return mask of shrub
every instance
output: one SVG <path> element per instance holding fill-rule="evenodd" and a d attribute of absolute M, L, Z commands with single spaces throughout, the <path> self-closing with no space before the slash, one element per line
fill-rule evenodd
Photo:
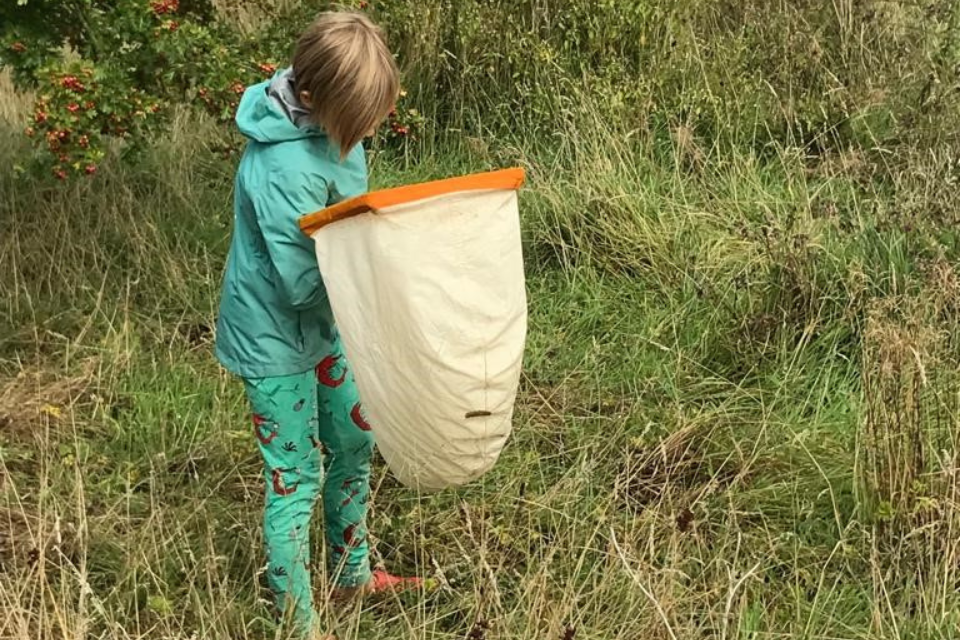
<path fill-rule="evenodd" d="M 62 179 L 71 174 L 93 174 L 112 140 L 124 141 L 127 152 L 139 150 L 150 137 L 168 127 L 174 106 L 191 103 L 221 121 L 231 121 L 244 87 L 271 76 L 286 60 L 287 50 L 307 18 L 301 6 L 297 20 L 275 15 L 266 28 L 247 32 L 228 22 L 207 0 L 21 0 L 14 6 L 0 6 L 0 63 L 12 68 L 16 85 L 37 91 L 36 107 L 26 133 L 35 139 L 40 164 Z M 415 137 L 423 122 L 416 111 L 402 102 L 383 135 L 384 142 L 398 147 Z M 311 3 L 313 11 L 328 3 Z"/>

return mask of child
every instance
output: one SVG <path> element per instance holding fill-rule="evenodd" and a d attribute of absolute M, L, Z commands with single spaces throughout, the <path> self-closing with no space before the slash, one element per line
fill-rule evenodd
<path fill-rule="evenodd" d="M 314 501 L 323 493 L 328 552 L 340 595 L 399 587 L 417 583 L 370 569 L 365 523 L 373 442 L 341 344 L 314 255 L 313 242 L 299 231 L 298 217 L 367 191 L 367 173 L 362 138 L 371 134 L 393 108 L 399 90 L 398 71 L 379 28 L 362 14 L 324 13 L 304 32 L 297 44 L 291 69 L 279 71 L 272 80 L 246 89 L 235 120 L 249 141 L 235 180 L 235 219 L 217 326 L 216 355 L 225 368 L 242 378 L 253 410 L 253 430 L 264 459 L 267 488 L 264 527 L 269 579 L 279 611 L 291 616 L 302 633 L 309 634 L 315 619 L 311 593 L 309 528 Z M 324 278 L 337 278 L 337 273 L 323 273 Z"/>

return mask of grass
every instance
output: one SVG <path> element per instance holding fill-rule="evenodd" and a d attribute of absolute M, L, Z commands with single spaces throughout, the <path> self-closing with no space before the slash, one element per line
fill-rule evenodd
<path fill-rule="evenodd" d="M 377 184 L 397 184 L 517 162 L 528 168 L 532 181 L 522 195 L 532 322 L 515 435 L 496 470 L 466 490 L 423 497 L 399 486 L 378 466 L 372 523 L 378 558 L 394 569 L 433 577 L 438 589 L 324 614 L 339 638 L 721 639 L 960 638 L 956 495 L 956 298 L 952 229 L 936 220 L 909 222 L 901 209 L 951 206 L 925 159 L 885 181 L 867 179 L 855 152 L 811 160 L 799 148 L 702 147 L 687 134 L 621 136 L 587 102 L 567 118 L 580 124 L 556 140 L 441 141 L 408 157 L 377 155 L 372 164 Z M 211 334 L 229 231 L 232 164 L 212 150 L 223 133 L 187 112 L 137 164 L 111 160 L 92 180 L 62 185 L 4 168 L 0 178 L 0 607 L 0 638 L 208 639 L 273 638 L 280 634 L 267 619 L 259 529 L 262 486 L 240 384 L 220 371 L 211 355 Z M 26 102 L 3 89 L 0 153 L 7 168 L 27 158 L 27 143 L 16 124 Z"/>

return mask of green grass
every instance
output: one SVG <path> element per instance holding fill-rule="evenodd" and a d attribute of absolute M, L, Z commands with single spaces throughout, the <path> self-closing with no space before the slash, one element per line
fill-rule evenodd
<path fill-rule="evenodd" d="M 848 166 L 811 165 L 796 148 L 715 148 L 688 166 L 670 135 L 628 140 L 596 124 L 587 104 L 581 126 L 553 145 L 519 139 L 479 146 L 443 139 L 406 158 L 378 155 L 372 163 L 376 185 L 398 184 L 518 162 L 531 174 L 521 202 L 527 255 L 531 329 L 514 438 L 494 471 L 465 490 L 422 497 L 400 486 L 378 465 L 372 525 L 378 556 L 391 568 L 435 578 L 438 590 L 326 613 L 339 638 L 750 639 L 784 638 L 960 638 L 956 491 L 947 478 L 957 450 L 948 439 L 938 463 L 901 456 L 901 426 L 915 425 L 919 441 L 956 432 L 956 415 L 938 413 L 938 398 L 956 393 L 947 382 L 911 388 L 918 371 L 936 382 L 956 371 L 954 243 L 945 225 L 902 225 L 897 209 L 905 200 L 950 203 L 915 175 L 873 185 Z M 64 185 L 7 169 L 0 172 L 0 556 L 0 638 L 226 639 L 275 637 L 260 584 L 260 469 L 240 385 L 217 368 L 210 341 L 229 230 L 232 163 L 210 149 L 222 132 L 188 114 L 136 164 L 113 159 L 93 180 Z M 908 495 L 868 495 L 869 480 L 911 465 L 928 486 Z M 7 168 L 27 158 L 26 140 L 11 127 L 0 126 L 0 157 Z M 885 441 L 864 440 L 869 406 L 886 407 Z M 869 314 L 882 300 L 899 310 L 882 322 Z M 922 329 L 947 338 L 921 340 Z"/>

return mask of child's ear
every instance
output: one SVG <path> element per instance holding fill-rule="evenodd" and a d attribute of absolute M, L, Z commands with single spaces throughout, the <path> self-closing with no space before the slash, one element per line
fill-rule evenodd
<path fill-rule="evenodd" d="M 310 109 L 312 108 L 312 100 L 309 92 L 305 90 L 301 90 L 299 94 L 299 99 L 301 103 L 305 108 Z"/>

